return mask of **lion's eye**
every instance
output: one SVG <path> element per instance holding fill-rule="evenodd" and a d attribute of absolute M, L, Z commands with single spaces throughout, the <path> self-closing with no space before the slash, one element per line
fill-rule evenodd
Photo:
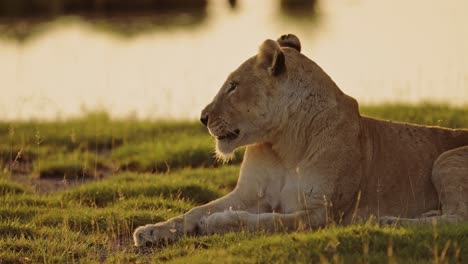
<path fill-rule="evenodd" d="M 232 93 L 233 92 L 234 92 L 237 87 L 237 83 L 233 82 L 231 82 L 229 87 L 227 91 L 228 94 Z"/>

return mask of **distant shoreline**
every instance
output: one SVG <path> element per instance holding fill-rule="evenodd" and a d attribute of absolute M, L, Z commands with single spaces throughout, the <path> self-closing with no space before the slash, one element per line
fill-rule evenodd
<path fill-rule="evenodd" d="M 11 18 L 9 19 L 35 17 L 51 17 L 63 15 L 78 14 L 97 14 L 101 15 L 132 12 L 149 11 L 158 13 L 167 12 L 190 11 L 196 12 L 205 9 L 207 5 L 207 0 L 134 0 L 130 1 L 120 0 L 79 0 L 36 1 L 24 0 L 7 0 L 0 2 L 0 19 Z"/>
<path fill-rule="evenodd" d="M 395 121 L 410 122 L 418 124 L 431 125 L 438 125 L 448 127 L 456 127 L 460 128 L 459 124 L 463 124 L 463 127 L 468 128 L 468 120 L 464 117 L 468 115 L 468 104 L 451 104 L 447 102 L 439 101 L 425 101 L 412 103 L 403 101 L 398 102 L 364 103 L 359 105 L 361 115 L 367 115 L 378 118 L 382 118 Z M 117 114 L 112 112 L 111 109 L 98 107 L 96 108 L 85 108 L 79 113 L 69 114 L 57 113 L 57 116 L 31 117 L 8 118 L 2 117 L 0 111 L 0 131 L 2 126 L 7 126 L 11 124 L 42 123 L 60 123 L 79 120 L 86 120 L 92 117 L 98 116 L 105 119 L 119 122 L 126 121 L 149 122 L 189 123 L 198 122 L 198 118 L 193 118 L 185 116 L 166 116 L 164 117 L 139 115 L 138 113 L 130 111 L 126 114 Z M 447 123 L 448 120 L 456 120 L 452 123 Z"/>

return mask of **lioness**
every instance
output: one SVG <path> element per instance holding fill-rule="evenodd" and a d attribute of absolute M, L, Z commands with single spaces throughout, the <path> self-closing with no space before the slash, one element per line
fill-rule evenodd
<path fill-rule="evenodd" d="M 262 230 L 269 231 L 313 228 L 326 225 L 328 221 L 338 221 L 346 224 L 374 216 L 383 223 L 398 221 L 403 224 L 429 222 L 435 219 L 444 223 L 468 220 L 468 130 L 422 126 L 378 120 L 360 115 L 356 100 L 342 92 L 332 80 L 319 66 L 302 54 L 299 39 L 293 35 L 284 35 L 276 41 L 267 40 L 261 45 L 257 55 L 249 59 L 230 75 L 214 99 L 202 112 L 201 121 L 216 139 L 216 148 L 220 156 L 228 155 L 240 146 L 247 146 L 236 188 L 226 196 L 202 206 L 194 208 L 182 215 L 154 225 L 148 225 L 137 228 L 134 234 L 134 241 L 136 246 L 165 241 L 173 241 L 185 234 L 209 234 L 243 230 Z"/>

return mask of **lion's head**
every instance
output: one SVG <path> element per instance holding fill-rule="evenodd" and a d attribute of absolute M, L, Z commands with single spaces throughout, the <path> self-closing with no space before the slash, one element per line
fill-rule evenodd
<path fill-rule="evenodd" d="M 294 112 L 306 112 L 310 114 L 334 103 L 334 89 L 324 89 L 323 81 L 326 80 L 334 84 L 318 66 L 300 53 L 301 45 L 298 38 L 294 35 L 289 34 L 283 36 L 276 41 L 267 40 L 262 43 L 256 56 L 250 58 L 230 74 L 213 100 L 201 113 L 201 122 L 208 127 L 209 131 L 216 139 L 217 154 L 222 157 L 229 156 L 236 148 L 251 144 L 268 142 L 273 139 L 292 116 Z M 305 98 L 311 102 L 306 105 L 313 105 L 313 109 L 301 107 Z"/>

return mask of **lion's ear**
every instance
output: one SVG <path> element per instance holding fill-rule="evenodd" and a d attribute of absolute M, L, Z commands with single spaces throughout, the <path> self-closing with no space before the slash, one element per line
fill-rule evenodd
<path fill-rule="evenodd" d="M 296 35 L 292 34 L 285 34 L 278 38 L 277 41 L 280 47 L 287 47 L 295 49 L 300 52 L 301 50 L 301 44 L 299 39 Z"/>
<path fill-rule="evenodd" d="M 260 47 L 257 57 L 257 61 L 259 66 L 267 70 L 270 75 L 274 76 L 280 74 L 285 68 L 285 58 L 283 53 L 278 43 L 272 40 L 268 39 L 268 40 L 264 41 Z"/>

